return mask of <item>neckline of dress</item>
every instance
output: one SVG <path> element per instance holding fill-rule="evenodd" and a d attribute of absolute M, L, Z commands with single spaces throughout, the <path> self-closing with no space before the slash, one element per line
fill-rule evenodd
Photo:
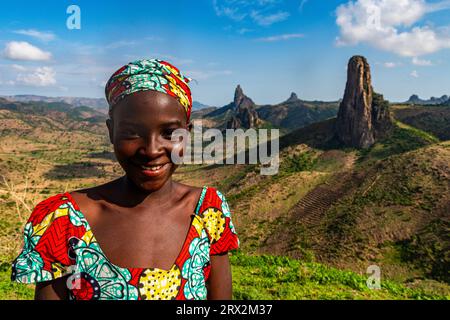
<path fill-rule="evenodd" d="M 194 216 L 191 220 L 187 233 L 180 250 L 174 262 L 169 269 L 164 269 L 153 267 L 122 267 L 115 264 L 108 258 L 102 249 L 100 244 L 96 238 L 93 232 L 87 219 L 76 202 L 72 196 L 69 192 L 65 192 L 64 194 L 68 199 L 76 210 L 80 213 L 80 220 L 84 221 L 86 232 L 90 231 L 92 237 L 91 242 L 97 243 L 97 247 L 99 252 L 111 266 L 120 270 L 150 270 L 155 271 L 170 272 L 174 267 L 178 261 L 188 240 L 191 230 L 194 226 L 194 219 L 198 218 L 198 212 L 202 204 L 208 188 L 207 186 L 203 186 L 203 188 L 199 198 L 194 212 Z"/>

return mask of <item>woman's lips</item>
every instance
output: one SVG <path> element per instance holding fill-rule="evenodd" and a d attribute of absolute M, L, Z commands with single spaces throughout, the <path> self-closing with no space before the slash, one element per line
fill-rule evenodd
<path fill-rule="evenodd" d="M 154 166 L 148 167 L 141 165 L 136 165 L 142 174 L 149 177 L 157 177 L 165 173 L 165 172 L 169 167 L 170 163 L 166 163 L 166 164 L 158 166 Z"/>

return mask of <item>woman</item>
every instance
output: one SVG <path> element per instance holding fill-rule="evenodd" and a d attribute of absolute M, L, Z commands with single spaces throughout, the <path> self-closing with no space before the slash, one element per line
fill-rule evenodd
<path fill-rule="evenodd" d="M 55 195 L 39 203 L 33 211 L 24 229 L 24 248 L 13 263 L 12 280 L 25 283 L 36 283 L 35 299 L 115 299 L 126 300 L 149 299 L 232 299 L 231 276 L 228 251 L 237 248 L 239 244 L 226 200 L 220 192 L 210 187 L 196 188 L 173 181 L 171 177 L 177 166 L 171 159 L 172 151 L 179 145 L 171 139 L 173 130 L 192 128 L 189 121 L 192 103 L 188 80 L 178 69 L 169 63 L 158 59 L 136 61 L 123 66 L 112 75 L 105 88 L 107 99 L 110 107 L 109 118 L 106 122 L 117 160 L 125 172 L 124 176 L 99 186 Z"/>

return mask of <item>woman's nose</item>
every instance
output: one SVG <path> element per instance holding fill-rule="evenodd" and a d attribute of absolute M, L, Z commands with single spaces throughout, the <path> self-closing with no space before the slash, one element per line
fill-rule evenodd
<path fill-rule="evenodd" d="M 152 136 L 145 140 L 143 145 L 140 149 L 139 151 L 141 155 L 145 156 L 149 159 L 153 159 L 158 157 L 159 156 L 164 153 L 164 147 L 162 143 L 157 139 L 157 137 Z"/>

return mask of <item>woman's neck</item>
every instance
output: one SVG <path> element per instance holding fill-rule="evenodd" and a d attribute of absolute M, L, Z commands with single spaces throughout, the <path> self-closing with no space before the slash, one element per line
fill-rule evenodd
<path fill-rule="evenodd" d="M 141 189 L 132 181 L 125 175 L 120 179 L 119 183 L 122 195 L 127 201 L 131 206 L 142 205 L 147 205 L 151 203 L 161 203 L 168 202 L 172 197 L 174 189 L 174 184 L 175 184 L 171 178 L 168 179 L 161 188 L 152 192 L 147 192 Z"/>

